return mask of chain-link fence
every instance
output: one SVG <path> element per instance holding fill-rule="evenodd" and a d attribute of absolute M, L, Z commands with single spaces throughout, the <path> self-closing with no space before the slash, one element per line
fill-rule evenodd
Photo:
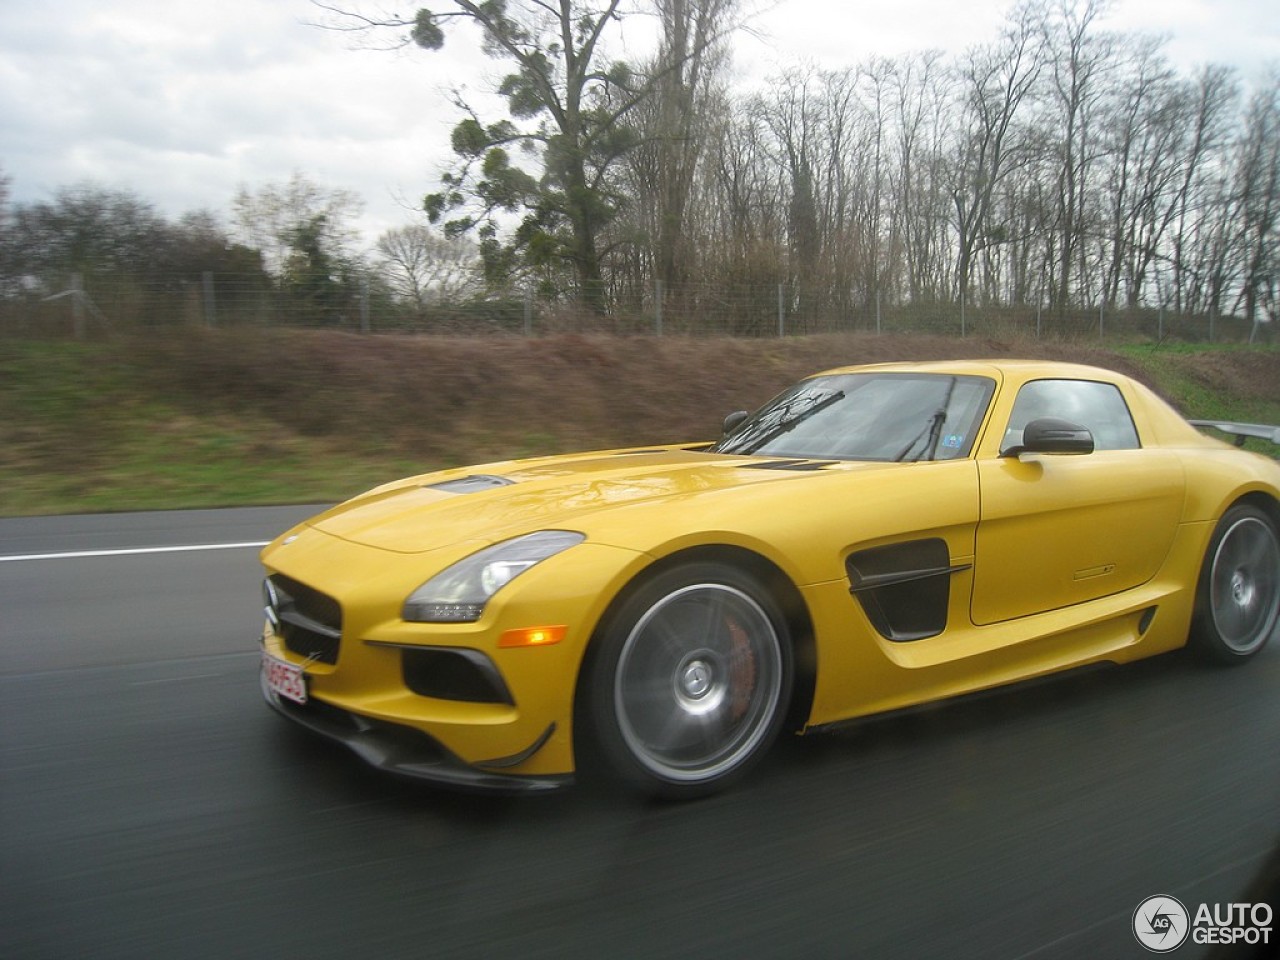
<path fill-rule="evenodd" d="M 113 330 L 206 326 L 320 327 L 370 333 L 533 336 L 567 332 L 635 335 L 776 337 L 841 332 L 924 333 L 949 336 L 1060 338 L 1104 342 L 1131 340 L 1274 343 L 1276 323 L 1208 312 L 1184 313 L 1171 307 L 1059 309 L 1035 305 L 987 305 L 953 302 L 903 303 L 857 298 L 828 290 L 811 291 L 788 284 L 721 286 L 694 283 L 667 288 L 658 283 L 638 295 L 621 298 L 607 315 L 522 292 L 462 301 L 409 303 L 365 281 L 317 294 L 282 288 L 262 275 L 204 275 L 200 278 L 151 281 L 69 275 L 60 289 L 22 289 L 0 297 L 0 335 L 89 337 Z"/>

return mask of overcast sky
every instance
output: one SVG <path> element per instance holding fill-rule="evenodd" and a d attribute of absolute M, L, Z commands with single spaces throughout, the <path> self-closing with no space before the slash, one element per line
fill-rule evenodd
<path fill-rule="evenodd" d="M 449 131 L 459 118 L 446 93 L 455 84 L 480 92 L 496 67 L 454 36 L 441 52 L 358 50 L 356 40 L 315 26 L 323 14 L 307 0 L 220 0 L 202 3 L 146 0 L 0 0 L 0 172 L 11 178 L 12 198 L 19 203 L 49 200 L 58 188 L 86 181 L 134 192 L 171 217 L 199 208 L 226 217 L 235 188 L 284 181 L 296 170 L 326 187 L 351 189 L 366 202 L 362 226 L 367 236 L 413 221 L 415 208 L 446 162 Z M 995 40 L 1010 3 L 1005 0 L 782 0 L 755 21 L 760 38 L 744 34 L 735 41 L 735 65 L 743 84 L 760 83 L 771 71 L 805 62 L 833 68 L 859 64 L 874 55 L 892 56 L 935 47 L 955 54 L 975 43 Z M 1273 0 L 1114 0 L 1106 27 L 1168 35 L 1167 53 L 1187 74 L 1208 61 L 1237 67 L 1247 79 L 1280 62 L 1280 6 Z M 345 6 L 373 12 L 374 3 L 354 0 Z M 407 15 L 422 4 L 410 0 L 398 8 Z M 625 34 L 634 40 L 642 31 L 629 22 Z"/>

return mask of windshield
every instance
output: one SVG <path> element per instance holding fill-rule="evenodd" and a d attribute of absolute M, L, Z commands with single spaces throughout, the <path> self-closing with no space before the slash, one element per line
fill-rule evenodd
<path fill-rule="evenodd" d="M 803 381 L 762 408 L 710 449 L 717 453 L 813 459 L 904 461 L 953 459 L 968 456 L 995 384 L 984 377 L 891 373 L 867 373 L 823 376 Z"/>

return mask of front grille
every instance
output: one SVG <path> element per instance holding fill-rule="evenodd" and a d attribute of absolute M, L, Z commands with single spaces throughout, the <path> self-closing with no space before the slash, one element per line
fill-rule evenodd
<path fill-rule="evenodd" d="M 264 588 L 268 614 L 288 650 L 305 658 L 331 665 L 337 663 L 342 627 L 342 612 L 337 600 L 281 574 L 274 574 L 267 579 Z"/>

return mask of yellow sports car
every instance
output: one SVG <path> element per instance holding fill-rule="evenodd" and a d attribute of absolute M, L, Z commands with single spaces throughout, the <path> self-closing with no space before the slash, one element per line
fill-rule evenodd
<path fill-rule="evenodd" d="M 534 791 L 568 783 L 579 763 L 607 771 L 650 794 L 689 798 L 719 789 L 743 776 L 785 726 L 797 732 L 1101 661 L 1124 662 L 1189 645 L 1211 660 L 1235 664 L 1256 655 L 1276 630 L 1280 596 L 1280 463 L 1205 434 L 1198 427 L 1280 443 L 1280 426 L 1186 421 L 1147 388 L 1107 370 L 1054 363 L 997 361 L 877 365 L 839 369 L 804 380 L 754 413 L 731 414 L 719 441 L 513 461 L 428 474 L 382 486 L 305 522 L 264 549 L 266 615 L 261 680 L 267 702 L 285 716 L 349 746 L 367 762 L 395 773 L 463 787 Z"/>

